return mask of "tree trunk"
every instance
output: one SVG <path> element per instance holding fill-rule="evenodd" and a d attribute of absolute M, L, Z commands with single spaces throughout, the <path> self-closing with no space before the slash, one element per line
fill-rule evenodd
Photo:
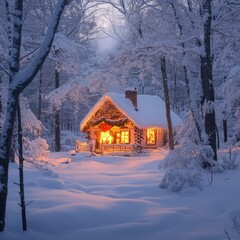
<path fill-rule="evenodd" d="M 199 142 L 203 142 L 202 137 L 202 129 L 203 131 L 202 123 L 202 119 L 199 113 L 201 108 L 201 106 L 198 106 L 196 102 L 195 101 L 196 106 L 193 105 L 194 102 L 192 100 L 190 90 L 190 82 L 188 76 L 187 68 L 185 64 L 185 62 L 183 66 L 184 70 L 184 73 L 185 77 L 186 87 L 189 103 L 191 113 L 195 124 L 199 139 Z M 175 17 L 177 19 L 177 23 L 179 28 L 180 36 L 180 38 L 184 38 L 183 33 L 183 29 L 184 23 L 181 15 L 180 14 L 181 12 L 177 3 L 177 2 L 172 1 L 174 2 L 171 2 L 171 6 L 172 6 Z M 183 52 L 183 53 L 184 58 L 186 54 L 185 49 L 185 44 L 183 40 L 181 44 L 184 51 Z M 198 47 L 202 46 L 201 45 L 201 43 L 198 39 L 197 44 Z M 192 12 L 192 10 L 189 6 L 189 4 L 188 3 L 189 11 Z"/>
<path fill-rule="evenodd" d="M 201 129 L 199 121 L 197 119 L 198 114 L 193 106 L 192 100 L 191 99 L 190 88 L 190 84 L 189 79 L 187 75 L 187 69 L 185 65 L 184 66 L 184 72 L 186 84 L 188 99 L 189 99 L 189 103 L 191 114 L 193 118 L 194 124 L 195 124 L 198 135 L 199 141 L 202 142 Z M 200 118 L 199 116 L 198 119 Z"/>
<path fill-rule="evenodd" d="M 16 114 L 16 105 L 18 100 L 18 96 L 16 96 L 16 94 L 9 90 L 7 106 L 8 111 L 6 112 L 5 119 L 2 131 L 1 139 L 0 144 L 1 148 L 0 149 L 0 189 L 1 187 L 0 196 L 0 232 L 4 230 L 5 224 L 5 219 L 6 205 L 8 189 L 8 178 L 9 158 L 11 146 L 12 135 L 13 131 L 15 118 Z"/>
<path fill-rule="evenodd" d="M 203 102 L 205 113 L 205 131 L 208 137 L 208 144 L 212 147 L 214 154 L 214 160 L 217 160 L 217 156 L 216 135 L 216 130 L 214 102 L 215 100 L 213 83 L 212 70 L 212 64 L 211 41 L 211 22 L 212 18 L 211 5 L 212 0 L 203 0 L 203 18 L 205 19 L 204 26 L 204 41 L 205 55 L 201 57 L 201 74 L 203 89 L 203 96 L 204 102 Z"/>
<path fill-rule="evenodd" d="M 55 110 L 55 150 L 56 152 L 60 152 L 61 148 L 60 137 L 60 112 L 59 110 Z"/>
<path fill-rule="evenodd" d="M 11 88 L 11 83 L 15 75 L 19 70 L 19 61 L 21 44 L 22 26 L 22 18 L 23 0 L 15 0 L 14 12 L 14 16 L 13 31 L 14 31 L 12 45 L 9 49 L 9 53 L 10 57 L 9 66 L 10 74 L 7 106 L 7 110 L 4 121 L 0 143 L 0 204 L 0 232 L 4 230 L 5 224 L 5 219 L 6 205 L 8 190 L 8 174 L 10 153 L 11 149 L 12 137 L 16 112 L 18 97 L 17 91 L 14 91 L 14 88 Z M 8 20 L 9 25 L 11 20 L 9 17 L 10 15 L 9 6 L 6 0 L 6 8 Z M 13 37 L 9 35 L 11 32 L 9 27 L 8 38 L 10 39 Z"/>
<path fill-rule="evenodd" d="M 3 110 L 2 99 L 2 95 L 1 95 L 3 90 L 2 83 L 2 75 L 0 72 L 0 116 L 2 116 Z"/>
<path fill-rule="evenodd" d="M 217 149 L 221 148 L 220 147 L 220 143 L 219 134 L 217 126 L 215 126 L 216 130 L 216 137 Z"/>
<path fill-rule="evenodd" d="M 22 133 L 21 114 L 20 104 L 18 100 L 17 109 L 17 113 L 18 131 L 18 148 L 19 166 L 19 181 L 20 193 L 19 191 L 20 197 L 20 203 L 22 219 L 22 227 L 23 231 L 26 231 L 27 229 L 26 210 L 25 203 L 24 184 L 24 178 L 23 169 L 24 163 L 23 152 Z"/>
<path fill-rule="evenodd" d="M 223 123 L 224 137 L 224 142 L 227 142 L 228 137 L 227 134 L 227 120 L 225 119 L 224 118 Z"/>
<path fill-rule="evenodd" d="M 38 120 L 41 121 L 42 119 L 42 68 L 40 68 L 39 73 L 39 84 L 38 99 L 38 113 L 37 117 L 38 115 Z"/>
<path fill-rule="evenodd" d="M 2 133 L 0 141 L 0 232 L 4 230 L 5 226 L 5 221 L 6 205 L 8 189 L 8 180 L 9 158 L 12 136 L 16 114 L 16 110 L 18 101 L 19 94 L 23 91 L 34 78 L 45 60 L 50 50 L 53 41 L 54 35 L 57 29 L 60 19 L 60 18 L 65 6 L 69 2 L 66 0 L 58 0 L 55 9 L 48 27 L 46 35 L 42 43 L 38 52 L 34 58 L 31 62 L 26 68 L 21 71 L 18 71 L 21 42 L 22 24 L 21 18 L 22 16 L 22 0 L 15 0 L 14 23 L 13 45 L 11 49 L 10 64 L 10 82 L 8 90 L 7 107 L 3 125 Z"/>
<path fill-rule="evenodd" d="M 166 60 L 165 56 L 163 54 L 160 59 L 161 65 L 162 78 L 163 82 L 164 94 L 165 102 L 166 114 L 168 129 L 168 136 L 169 146 L 170 150 L 173 150 L 174 148 L 173 134 L 171 118 L 170 109 L 170 101 L 168 85 L 167 78 Z"/>
<path fill-rule="evenodd" d="M 174 70 L 174 87 L 173 94 L 174 92 L 173 100 L 173 104 L 172 105 L 173 109 L 177 109 L 180 108 L 177 103 L 177 75 L 175 69 Z"/>
<path fill-rule="evenodd" d="M 40 68 L 39 73 L 39 84 L 38 99 L 38 110 L 37 117 L 39 121 L 42 121 L 42 68 Z M 41 130 L 39 129 L 37 133 L 38 138 L 41 134 Z"/>
<path fill-rule="evenodd" d="M 61 110 L 57 109 L 55 111 L 55 150 L 56 152 L 60 152 L 61 148 L 60 137 L 60 111 Z M 57 69 L 55 69 L 55 87 L 56 89 L 59 88 L 60 84 L 60 78 L 59 73 Z"/>
<path fill-rule="evenodd" d="M 2 95 L 1 95 L 3 90 L 2 83 L 2 76 L 0 73 L 0 139 L 1 137 L 1 133 L 2 129 L 1 120 L 3 118 L 2 114 L 3 116 L 3 106 L 2 99 Z"/>

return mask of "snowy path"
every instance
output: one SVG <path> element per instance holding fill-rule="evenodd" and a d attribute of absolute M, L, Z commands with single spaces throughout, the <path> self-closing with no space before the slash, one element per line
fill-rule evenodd
<path fill-rule="evenodd" d="M 28 207 L 27 211 L 29 231 L 25 233 L 21 232 L 20 210 L 17 204 L 18 198 L 17 187 L 12 183 L 17 181 L 17 165 L 11 164 L 10 188 L 7 215 L 7 228 L 0 238 L 4 240 L 12 239 L 21 240 L 56 240 L 93 240 L 97 239 L 110 240 L 134 240 L 181 239 L 225 239 L 224 228 L 230 228 L 230 215 L 234 212 L 239 211 L 238 201 L 240 193 L 234 190 L 234 186 L 238 184 L 239 176 L 239 171 L 232 171 L 215 177 L 213 187 L 206 185 L 203 191 L 195 189 L 190 189 L 179 195 L 158 188 L 162 173 L 157 169 L 159 161 L 168 153 L 165 149 L 160 152 L 153 152 L 150 156 L 142 157 L 109 157 L 97 156 L 89 158 L 89 154 L 85 153 L 78 154 L 72 157 L 72 162 L 68 164 L 61 163 L 69 156 L 65 153 L 50 153 L 48 160 L 51 164 L 48 165 L 52 173 L 48 176 L 27 163 L 25 179 L 27 201 L 34 200 Z"/>

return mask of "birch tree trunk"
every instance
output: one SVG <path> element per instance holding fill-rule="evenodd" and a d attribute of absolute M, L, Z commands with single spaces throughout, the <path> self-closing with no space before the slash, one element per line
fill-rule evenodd
<path fill-rule="evenodd" d="M 22 23 L 23 0 L 15 0 L 14 16 L 13 29 L 13 34 L 9 29 L 8 37 L 10 41 L 12 38 L 12 45 L 9 49 L 9 55 L 10 59 L 9 64 L 9 87 L 8 92 L 7 107 L 5 119 L 3 126 L 0 144 L 0 198 L 0 231 L 3 231 L 5 226 L 5 219 L 6 205 L 8 189 L 8 172 L 10 155 L 13 132 L 19 93 L 14 88 L 12 84 L 14 78 L 19 69 L 20 49 L 21 45 Z M 10 14 L 8 1 L 6 1 L 6 6 L 7 14 Z M 8 21 L 9 26 L 10 24 L 10 17 Z"/>
<path fill-rule="evenodd" d="M 12 136 L 14 125 L 15 118 L 16 114 L 16 105 L 18 98 L 18 97 L 14 91 L 10 90 L 9 89 L 7 107 L 7 112 L 5 118 L 5 122 L 4 121 L 2 132 L 0 146 L 0 190 L 1 188 L 0 195 L 0 231 L 3 231 L 5 226 L 5 218 L 6 204 L 8 188 L 8 177 L 9 157 L 10 153 Z M 9 122 L 5 123 L 7 121 L 6 120 Z"/>
<path fill-rule="evenodd" d="M 24 174 L 23 170 L 24 166 L 23 149 L 22 134 L 22 127 L 21 114 L 21 110 L 19 101 L 18 100 L 17 109 L 17 118 L 18 128 L 17 126 L 18 132 L 18 149 L 19 167 L 19 183 L 20 193 L 19 191 L 20 199 L 20 203 L 22 219 L 22 227 L 23 231 L 26 231 L 27 229 L 26 206 L 25 203 L 24 181 Z"/>
<path fill-rule="evenodd" d="M 46 35 L 42 43 L 38 52 L 32 61 L 24 70 L 18 71 L 19 65 L 19 60 L 21 43 L 22 23 L 22 12 L 23 0 L 15 0 L 14 24 L 13 45 L 11 49 L 10 64 L 10 81 L 9 85 L 7 103 L 7 107 L 3 125 L 2 133 L 0 141 L 0 210 L 0 232 L 4 231 L 5 225 L 6 201 L 7 203 L 8 183 L 9 158 L 14 122 L 16 115 L 16 110 L 18 102 L 18 98 L 20 94 L 28 85 L 34 78 L 45 60 L 50 50 L 56 30 L 60 20 L 60 18 L 65 6 L 69 2 L 66 0 L 58 0 L 56 5 L 55 10 L 51 18 Z"/>

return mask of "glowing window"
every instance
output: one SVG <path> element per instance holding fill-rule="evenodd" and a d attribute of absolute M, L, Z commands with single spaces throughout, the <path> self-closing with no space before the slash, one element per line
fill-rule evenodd
<path fill-rule="evenodd" d="M 115 142 L 116 144 L 120 144 L 120 141 L 121 137 L 120 132 L 116 132 L 115 135 Z"/>
<path fill-rule="evenodd" d="M 100 141 L 100 143 L 108 144 L 112 144 L 114 139 L 110 131 L 105 131 L 107 132 L 101 132 Z"/>
<path fill-rule="evenodd" d="M 123 131 L 121 131 L 121 143 L 129 143 L 129 131 L 127 130 Z"/>
<path fill-rule="evenodd" d="M 148 129 L 147 130 L 147 144 L 156 144 L 156 129 L 150 128 Z"/>

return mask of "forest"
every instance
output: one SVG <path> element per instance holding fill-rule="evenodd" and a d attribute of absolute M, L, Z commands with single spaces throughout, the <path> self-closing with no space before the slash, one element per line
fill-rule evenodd
<path fill-rule="evenodd" d="M 127 87 L 133 87 L 137 89 L 138 94 L 159 96 L 167 103 L 169 108 L 179 115 L 183 120 L 182 126 L 174 136 L 169 132 L 167 146 L 180 152 L 178 158 L 187 160 L 184 164 L 189 162 L 188 153 L 201 155 L 203 160 L 200 164 L 203 168 L 220 169 L 218 151 L 223 146 L 228 146 L 229 152 L 240 147 L 240 4 L 239 0 L 57 0 L 0 0 L 0 182 L 0 198 L 1 202 L 0 215 L 0 232 L 5 228 L 5 209 L 7 194 L 8 174 L 9 162 L 14 161 L 14 155 L 37 158 L 45 152 L 61 152 L 74 149 L 76 139 L 85 137 L 80 132 L 80 122 L 102 95 L 107 92 L 123 93 Z M 168 174 L 162 182 L 162 188 L 168 188 L 170 178 Z M 175 152 L 167 158 L 175 165 Z M 167 128 L 171 127 L 170 120 Z M 198 177 L 191 174 L 191 178 Z"/>

